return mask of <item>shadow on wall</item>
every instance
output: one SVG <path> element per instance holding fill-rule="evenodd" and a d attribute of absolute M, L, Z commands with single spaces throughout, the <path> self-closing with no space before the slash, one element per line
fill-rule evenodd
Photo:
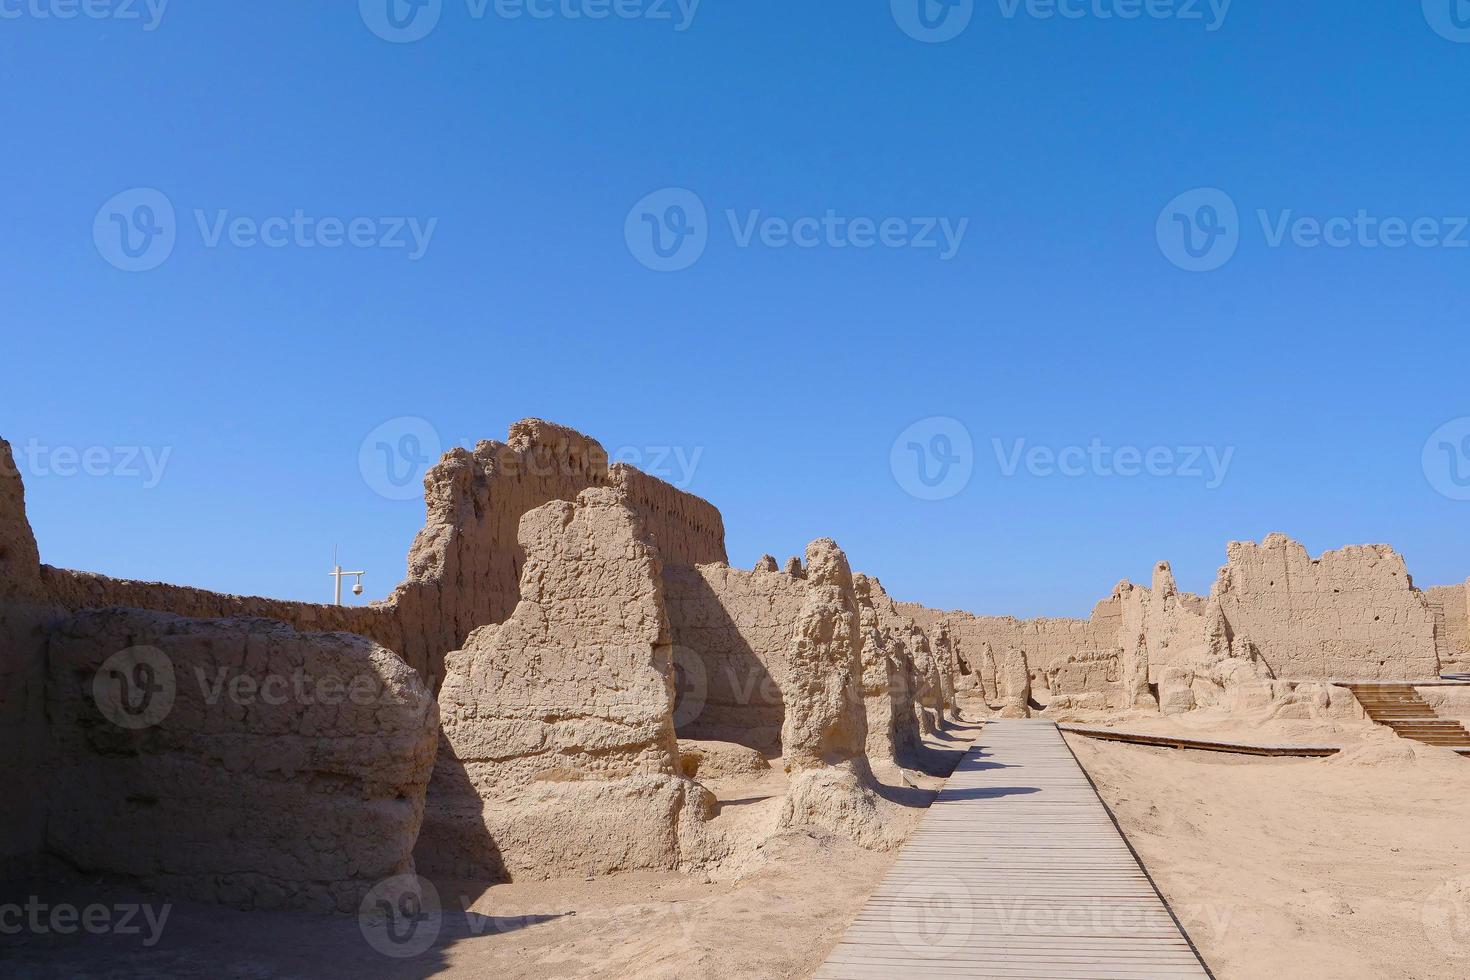
<path fill-rule="evenodd" d="M 423 824 L 413 850 L 416 872 L 427 876 L 497 882 L 511 881 L 498 846 L 485 824 L 478 790 L 452 745 L 441 733 L 433 772 L 431 792 L 437 805 L 426 807 Z"/>
<path fill-rule="evenodd" d="M 724 601 L 698 569 L 685 566 L 666 566 L 664 571 L 665 597 L 673 633 L 676 692 L 674 719 L 676 735 L 682 739 L 732 742 L 757 750 L 770 759 L 782 754 L 781 736 L 786 714 L 780 681 L 754 649 Z"/>

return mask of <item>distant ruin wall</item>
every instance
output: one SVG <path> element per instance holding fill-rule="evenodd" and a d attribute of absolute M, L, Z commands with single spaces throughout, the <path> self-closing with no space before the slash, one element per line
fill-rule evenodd
<path fill-rule="evenodd" d="M 1351 546 L 1311 559 L 1301 544 L 1274 533 L 1261 542 L 1230 542 L 1228 558 L 1212 592 L 1227 625 L 1232 646 L 1245 637 L 1275 677 L 1287 679 L 1388 679 L 1431 678 L 1439 676 L 1433 615 L 1423 593 L 1414 589 L 1402 557 L 1385 545 Z"/>
<path fill-rule="evenodd" d="M 1095 619 L 1042 618 L 1023 620 L 1007 616 L 979 616 L 963 611 L 941 611 L 910 602 L 898 602 L 897 606 L 900 613 L 913 619 L 926 630 L 936 627 L 940 621 L 947 621 L 957 641 L 959 655 L 969 664 L 987 642 L 996 652 L 1014 647 L 1025 651 L 1030 668 L 1035 672 L 1062 666 L 1077 653 L 1113 648 L 1116 637 L 1116 623 Z"/>
<path fill-rule="evenodd" d="M 1435 640 L 1442 667 L 1445 671 L 1470 672 L 1470 582 L 1462 585 L 1436 587 L 1425 590 L 1425 595 L 1435 619 Z"/>

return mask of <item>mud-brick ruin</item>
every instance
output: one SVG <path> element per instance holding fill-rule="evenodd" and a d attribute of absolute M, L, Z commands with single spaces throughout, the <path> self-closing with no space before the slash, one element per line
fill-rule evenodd
<path fill-rule="evenodd" d="M 804 826 L 883 850 L 897 844 L 892 798 L 874 772 L 926 771 L 935 765 L 924 739 L 951 726 L 960 707 L 1005 717 L 1108 712 L 1179 714 L 1210 709 L 1309 718 L 1362 716 L 1345 681 L 1423 681 L 1470 669 L 1470 583 L 1418 590 L 1399 555 L 1383 545 L 1344 548 L 1315 558 L 1283 535 L 1232 544 L 1209 596 L 1179 592 L 1167 562 L 1158 563 L 1147 586 L 1121 581 L 1086 620 L 980 616 L 893 600 L 875 576 L 854 570 L 836 541 L 820 537 L 784 564 L 766 555 L 750 570 L 729 567 L 722 518 L 715 506 L 608 458 L 595 439 L 533 419 L 513 425 L 506 439 L 448 453 L 425 477 L 427 519 L 408 556 L 406 579 L 386 601 L 350 608 L 223 595 L 181 586 L 124 581 L 42 565 L 9 446 L 0 441 L 0 721 L 8 751 L 0 754 L 0 858 L 52 855 L 84 870 L 126 875 L 171 894 L 240 907 L 351 911 L 382 878 L 414 870 L 494 881 L 598 875 L 643 868 L 721 874 L 761 843 L 718 824 L 712 773 L 783 771 L 787 789 L 771 834 Z M 1441 712 L 1467 714 L 1467 706 L 1441 700 Z"/>

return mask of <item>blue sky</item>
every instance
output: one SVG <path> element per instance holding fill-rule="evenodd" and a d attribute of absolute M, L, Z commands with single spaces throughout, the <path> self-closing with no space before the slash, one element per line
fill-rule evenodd
<path fill-rule="evenodd" d="M 67 0 L 2 0 L 0 23 L 3 331 L 0 433 L 17 446 L 44 560 L 57 565 L 244 593 L 325 600 L 334 544 L 376 598 L 396 584 L 423 511 L 373 473 L 376 442 L 410 450 L 495 437 L 525 415 L 562 421 L 720 505 L 737 565 L 830 534 L 898 597 L 989 613 L 1085 615 L 1116 581 L 1170 558 L 1184 587 L 1205 592 L 1230 540 L 1290 532 L 1313 550 L 1384 540 L 1402 550 L 1421 586 L 1470 576 L 1470 384 L 1466 384 L 1470 114 L 1470 3 L 1344 4 L 1095 0 L 1055 7 L 998 0 L 927 9 L 927 37 L 915 2 L 702 1 L 619 0 L 623 15 L 591 20 L 585 0 L 558 0 L 544 19 L 466 0 L 395 13 L 420 40 L 397 42 L 383 1 L 112 6 L 66 20 Z"/>

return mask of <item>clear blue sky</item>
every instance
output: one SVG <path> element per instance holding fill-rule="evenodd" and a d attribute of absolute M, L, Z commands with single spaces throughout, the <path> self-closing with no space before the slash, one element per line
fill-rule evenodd
<path fill-rule="evenodd" d="M 1437 427 L 1470 415 L 1470 248 L 1272 243 L 1256 215 L 1433 219 L 1443 239 L 1470 210 L 1470 46 L 1435 32 L 1419 4 L 1236 1 L 1225 19 L 1104 18 L 1118 0 L 1090 0 L 1080 19 L 1038 17 L 1003 0 L 975 3 L 968 27 L 944 44 L 910 38 L 886 1 L 703 0 L 685 31 L 673 20 L 474 17 L 468 0 L 444 0 L 434 29 L 415 43 L 385 41 L 352 2 L 170 3 L 159 21 L 52 17 L 59 0 L 6 0 L 0 25 L 3 344 L 0 434 L 35 452 L 22 462 L 43 559 L 58 565 L 245 593 L 324 600 L 334 543 L 377 597 L 398 581 L 423 505 L 376 493 L 358 463 L 363 439 L 385 419 L 423 417 L 443 445 L 503 435 L 509 422 L 532 414 L 575 426 L 654 465 L 660 446 L 680 447 L 698 466 L 676 477 L 723 509 L 733 563 L 790 554 L 828 534 L 900 597 L 983 612 L 1084 615 L 1115 581 L 1171 558 L 1184 588 L 1207 591 L 1228 540 L 1286 530 L 1313 550 L 1384 540 L 1403 550 L 1420 585 L 1470 576 L 1470 502 L 1455 500 L 1457 470 L 1426 474 L 1422 453 Z M 260 222 L 300 211 L 308 218 L 438 221 L 420 258 L 406 248 L 267 247 L 208 240 L 221 215 Z M 779 228 L 739 244 L 751 217 L 820 218 L 969 219 L 959 249 L 774 247 Z M 1089 460 L 1074 477 L 996 459 L 1001 448 L 1164 448 L 1155 468 L 1189 467 L 1178 446 L 1234 450 L 1224 478 L 1111 475 Z M 668 187 L 688 189 L 707 210 L 704 253 L 683 271 L 654 272 L 638 261 L 636 201 Z M 968 483 L 921 500 L 889 450 L 910 423 L 936 416 L 958 419 L 973 442 Z M 1237 252 L 1214 271 L 1190 272 L 1166 233 L 1181 216 L 1214 228 L 1196 197 L 1160 216 L 1177 194 L 1217 187 L 1239 211 Z M 176 210 L 174 250 L 152 271 L 126 272 L 113 220 L 156 229 L 162 216 L 116 194 L 153 188 Z M 1470 475 L 1470 446 L 1454 426 L 1429 448 Z M 157 485 L 116 446 L 169 453 Z M 57 447 L 100 448 L 88 476 Z M 960 457 L 921 427 L 919 445 Z"/>

